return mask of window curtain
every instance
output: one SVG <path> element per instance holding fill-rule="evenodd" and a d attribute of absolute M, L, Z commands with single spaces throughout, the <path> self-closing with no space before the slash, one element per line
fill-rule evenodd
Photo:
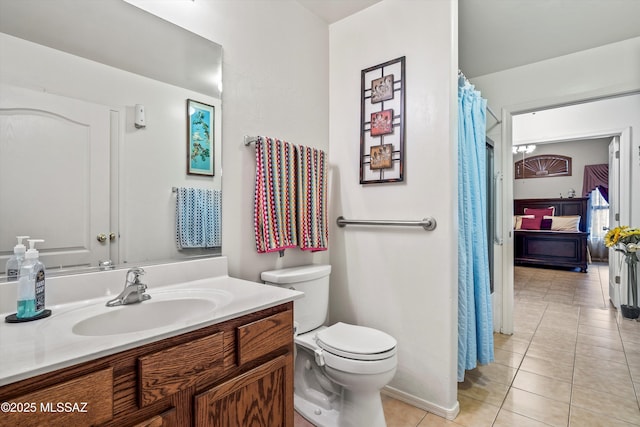
<path fill-rule="evenodd" d="M 598 189 L 607 203 L 608 201 L 608 179 L 609 169 L 608 164 L 598 164 L 596 165 L 586 165 L 584 169 L 582 193 L 584 197 L 588 196 L 594 189 Z"/>
<path fill-rule="evenodd" d="M 485 364 L 494 361 L 492 312 L 490 288 L 486 212 L 487 197 L 486 178 L 486 101 L 468 82 L 464 82 L 458 90 L 458 261 L 458 352 L 457 378 L 459 382 L 464 381 L 465 370 L 476 368 L 477 363 Z"/>
<path fill-rule="evenodd" d="M 588 242 L 589 252 L 593 260 L 607 262 L 609 257 L 609 251 L 605 244 L 605 238 L 609 225 L 609 204 L 598 189 L 594 189 L 590 194 L 591 223 L 589 225 L 589 238 Z"/>

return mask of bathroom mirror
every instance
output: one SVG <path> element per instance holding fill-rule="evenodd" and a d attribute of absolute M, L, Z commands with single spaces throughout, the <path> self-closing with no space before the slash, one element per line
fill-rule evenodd
<path fill-rule="evenodd" d="M 221 247 L 178 250 L 176 243 L 176 188 L 183 187 L 221 191 L 221 123 L 222 47 L 122 0 L 87 1 L 83 0 L 0 0 L 0 51 L 3 55 L 0 70 L 0 253 L 1 277 L 7 259 L 12 253 L 18 234 L 46 240 L 38 248 L 49 272 L 57 274 L 96 269 L 99 261 L 112 260 L 115 265 L 136 265 L 201 256 L 219 255 Z M 213 144 L 214 177 L 187 174 L 188 99 L 211 107 Z M 26 201 L 15 207 L 14 199 L 21 194 L 32 194 Z M 136 115 L 136 106 L 144 108 L 142 127 Z M 22 146 L 33 143 L 33 149 L 14 150 L 16 141 Z M 73 140 L 77 146 L 60 148 L 64 143 Z"/>

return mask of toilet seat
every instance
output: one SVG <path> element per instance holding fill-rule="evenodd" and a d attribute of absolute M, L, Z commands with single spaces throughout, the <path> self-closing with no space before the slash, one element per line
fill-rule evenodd
<path fill-rule="evenodd" d="M 397 342 L 393 337 L 381 331 L 371 328 L 339 322 L 331 326 L 322 330 L 317 333 L 317 345 L 324 350 L 334 355 L 355 360 L 368 361 L 381 360 L 389 358 L 395 355 Z"/>
<path fill-rule="evenodd" d="M 321 327 L 315 330 L 295 337 L 295 343 L 308 349 L 313 353 L 317 364 L 321 366 L 326 365 L 334 369 L 355 374 L 379 374 L 395 369 L 397 365 L 396 346 L 396 340 L 386 333 L 370 328 L 342 323 L 338 323 L 329 327 Z M 372 351 L 366 354 L 365 351 Z"/>

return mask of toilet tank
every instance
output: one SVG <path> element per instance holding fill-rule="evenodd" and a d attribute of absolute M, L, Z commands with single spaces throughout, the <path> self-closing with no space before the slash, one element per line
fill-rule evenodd
<path fill-rule="evenodd" d="M 307 265 L 303 266 L 261 272 L 261 279 L 267 284 L 304 292 L 305 296 L 294 301 L 294 320 L 297 324 L 297 334 L 305 333 L 323 325 L 327 317 L 329 297 L 329 277 L 331 270 L 331 265 Z"/>

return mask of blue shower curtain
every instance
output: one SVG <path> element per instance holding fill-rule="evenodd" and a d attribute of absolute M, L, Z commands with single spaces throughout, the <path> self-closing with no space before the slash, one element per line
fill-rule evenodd
<path fill-rule="evenodd" d="M 486 100 L 467 81 L 458 89 L 458 231 L 458 366 L 457 375 L 459 383 L 464 381 L 465 370 L 476 368 L 477 362 L 484 364 L 494 361 L 492 313 L 488 255 L 486 206 L 487 202 L 486 172 Z"/>

